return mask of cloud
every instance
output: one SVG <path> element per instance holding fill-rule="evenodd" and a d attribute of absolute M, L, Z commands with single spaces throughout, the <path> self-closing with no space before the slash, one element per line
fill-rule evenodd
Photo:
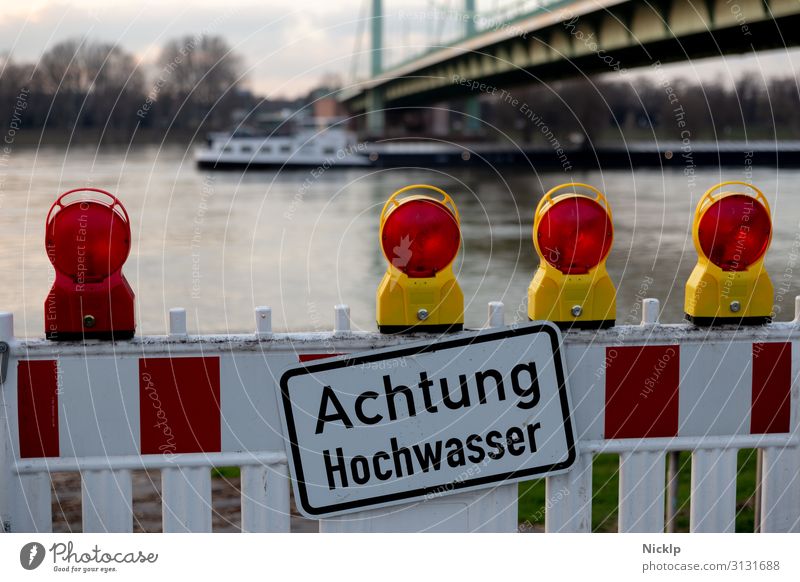
<path fill-rule="evenodd" d="M 366 72 L 369 60 L 369 0 L 266 0 L 115 0 L 113 4 L 105 0 L 31 0 L 27 2 L 4 2 L 0 7 L 0 53 L 9 52 L 17 61 L 35 61 L 52 45 L 67 38 L 87 35 L 94 39 L 118 44 L 138 57 L 144 67 L 151 66 L 165 40 L 204 31 L 224 36 L 244 58 L 249 69 L 248 85 L 257 92 L 275 96 L 298 96 L 313 87 L 325 73 L 337 73 L 347 81 L 350 76 L 357 33 L 362 34 L 358 62 L 360 72 Z M 396 0 L 387 3 L 384 39 L 388 48 L 384 58 L 384 64 L 396 63 L 418 52 L 436 36 L 437 22 L 427 20 L 426 0 Z M 670 74 L 707 77 L 717 74 L 731 78 L 743 71 L 759 70 L 770 76 L 790 72 L 798 51 L 792 50 L 742 57 L 682 63 L 666 69 Z"/>
<path fill-rule="evenodd" d="M 94 39 L 115 43 L 136 54 L 145 66 L 154 60 L 161 45 L 168 39 L 203 31 L 224 36 L 253 68 L 250 75 L 251 86 L 265 93 L 299 94 L 312 86 L 320 74 L 330 71 L 345 72 L 348 68 L 348 58 L 352 49 L 360 0 L 340 0 L 324 3 L 299 0 L 292 2 L 261 2 L 229 0 L 223 6 L 218 2 L 151 1 L 137 2 L 130 0 L 115 2 L 112 8 L 106 3 L 83 0 L 71 2 L 36 2 L 26 10 L 0 7 L 0 53 L 7 52 L 17 61 L 35 61 L 52 45 L 66 38 L 88 35 Z"/>

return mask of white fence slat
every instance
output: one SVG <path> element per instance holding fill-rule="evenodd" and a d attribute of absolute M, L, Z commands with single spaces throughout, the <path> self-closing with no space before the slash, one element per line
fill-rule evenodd
<path fill-rule="evenodd" d="M 800 532 L 800 447 L 785 447 L 787 448 L 768 447 L 763 450 L 762 484 L 760 532 Z"/>
<path fill-rule="evenodd" d="M 173 339 L 178 339 L 187 337 L 187 321 L 185 308 L 171 308 L 169 311 L 169 337 Z"/>
<path fill-rule="evenodd" d="M 334 335 L 348 334 L 351 330 L 350 309 L 348 305 L 341 304 L 335 306 Z"/>
<path fill-rule="evenodd" d="M 16 400 L 14 388 L 17 384 L 16 375 L 16 362 L 9 361 L 5 381 L 0 383 L 0 533 L 13 529 L 20 532 L 19 526 L 14 528 L 13 517 L 15 483 L 18 479 L 12 470 L 15 458 L 12 442 L 16 426 L 12 419 L 17 411 Z M 10 343 L 14 341 L 14 335 L 13 314 L 9 312 L 0 312 L 0 341 Z M 12 354 L 7 354 L 10 361 Z"/>
<path fill-rule="evenodd" d="M 592 473 L 593 455 L 589 453 L 578 454 L 575 464 L 568 473 L 546 478 L 545 528 L 547 532 L 587 532 L 591 531 L 592 515 Z"/>
<path fill-rule="evenodd" d="M 8 403 L 8 389 L 5 384 L 0 383 L 0 533 L 10 531 L 12 527 L 12 510 L 13 506 L 12 493 L 15 489 L 13 482 L 18 477 L 13 473 L 14 457 L 11 439 L 12 431 L 7 414 L 16 412 Z"/>
<path fill-rule="evenodd" d="M 619 491 L 619 532 L 655 533 L 664 531 L 665 507 L 665 456 L 663 452 L 637 451 L 635 452 L 624 452 L 620 456 Z"/>
<path fill-rule="evenodd" d="M 212 510 L 211 499 L 211 467 L 175 467 L 162 469 L 162 525 L 164 533 L 179 532 L 211 532 L 212 526 L 211 514 Z"/>
<path fill-rule="evenodd" d="M 256 329 L 256 336 L 261 339 L 270 339 L 272 336 L 272 312 L 270 307 L 264 306 L 255 307 Z"/>
<path fill-rule="evenodd" d="M 51 482 L 49 473 L 34 473 L 15 476 L 12 480 L 16 495 L 12 500 L 11 513 L 11 523 L 12 531 L 19 532 L 28 532 L 47 533 L 52 532 L 52 509 Z"/>
<path fill-rule="evenodd" d="M 736 499 L 737 450 L 733 449 L 711 449 L 692 452 L 690 512 L 690 532 L 726 533 L 735 531 Z"/>
<path fill-rule="evenodd" d="M 472 532 L 476 533 L 511 532 L 517 531 L 517 517 L 515 500 L 508 497 L 512 486 L 502 486 L 492 489 L 478 490 L 434 497 L 424 501 L 357 512 L 320 520 L 319 525 L 321 533 L 376 533 L 380 532 L 403 533 L 449 533 Z"/>
<path fill-rule="evenodd" d="M 509 533 L 518 531 L 518 485 L 515 483 L 510 485 L 500 485 L 493 488 L 475 491 L 479 498 L 469 506 L 469 531 L 479 533 Z"/>
<path fill-rule="evenodd" d="M 497 533 L 509 532 L 518 530 L 518 495 L 519 488 L 517 484 L 510 485 L 500 485 L 490 491 L 486 491 L 486 496 L 482 501 L 474 505 L 470 513 L 470 531 L 475 531 Z M 488 328 L 502 328 L 505 324 L 505 313 L 503 301 L 489 301 L 488 306 Z"/>
<path fill-rule="evenodd" d="M 132 529 L 132 487 L 131 474 L 129 470 L 114 471 L 108 469 L 104 470 L 88 471 L 82 473 L 82 516 L 83 532 L 113 532 L 130 533 Z"/>
<path fill-rule="evenodd" d="M 289 532 L 291 523 L 288 467 L 284 464 L 270 466 L 264 465 L 252 465 L 241 467 L 241 506 L 242 532 Z"/>

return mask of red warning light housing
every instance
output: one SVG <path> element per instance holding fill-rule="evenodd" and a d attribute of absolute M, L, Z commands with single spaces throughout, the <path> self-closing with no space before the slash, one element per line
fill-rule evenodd
<path fill-rule="evenodd" d="M 53 340 L 110 339 L 130 339 L 134 334 L 135 328 L 133 291 L 122 273 L 122 267 L 130 252 L 131 234 L 129 217 L 123 205 L 115 196 L 101 189 L 81 188 L 63 193 L 51 207 L 47 215 L 45 243 L 47 254 L 56 271 L 55 281 L 45 303 L 45 333 L 47 338 Z"/>
<path fill-rule="evenodd" d="M 460 244 L 460 228 L 454 215 L 448 208 L 436 200 L 420 197 L 411 199 L 392 209 L 386 217 L 381 233 L 381 242 L 384 255 L 394 266 L 410 278 L 419 278 L 432 277 L 452 263 L 458 252 Z"/>
<path fill-rule="evenodd" d="M 764 206 L 755 202 L 754 197 L 744 194 L 730 194 L 714 202 L 703 214 L 698 226 L 698 241 L 702 251 L 710 261 L 726 272 L 739 272 L 744 271 L 762 257 L 766 252 L 770 242 L 772 229 L 770 215 Z"/>
<path fill-rule="evenodd" d="M 380 215 L 379 240 L 383 254 L 389 264 L 376 292 L 376 322 L 381 333 L 404 333 L 417 332 L 440 333 L 459 331 L 463 328 L 464 298 L 453 269 L 461 242 L 459 213 L 452 198 L 440 188 L 423 184 L 412 184 L 395 191 L 384 205 Z M 439 196 L 406 193 L 421 190 L 435 193 Z"/>
<path fill-rule="evenodd" d="M 603 206 L 593 199 L 581 196 L 574 196 L 560 200 L 545 211 L 538 222 L 537 241 L 538 248 L 543 251 L 543 258 L 563 274 L 586 274 L 607 257 L 611 249 L 613 240 L 613 227 L 608 212 Z"/>
<path fill-rule="evenodd" d="M 582 329 L 601 329 L 614 326 L 616 318 L 616 289 L 608 274 L 606 261 L 612 248 L 614 233 L 610 204 L 603 193 L 589 184 L 579 183 L 566 183 L 554 187 L 541 198 L 535 210 L 532 237 L 540 262 L 528 289 L 528 317 L 532 320 L 549 320 L 565 330 Z M 556 196 L 556 192 L 569 190 Z M 587 190 L 590 194 L 580 193 Z"/>
<path fill-rule="evenodd" d="M 693 242 L 699 258 L 685 286 L 684 313 L 689 321 L 698 326 L 739 325 L 762 325 L 772 321 L 774 304 L 774 288 L 764 264 L 765 257 L 772 238 L 771 212 L 768 201 L 763 192 L 749 182 L 730 181 L 720 183 L 708 189 L 698 202 L 692 224 Z M 724 190 L 732 185 L 738 188 L 733 191 Z"/>

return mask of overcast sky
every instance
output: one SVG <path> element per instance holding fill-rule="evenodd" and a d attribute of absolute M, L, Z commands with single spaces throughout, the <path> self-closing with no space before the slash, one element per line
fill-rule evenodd
<path fill-rule="evenodd" d="M 315 86 L 325 73 L 339 73 L 346 82 L 353 66 L 352 55 L 357 43 L 357 32 L 366 30 L 364 5 L 366 0 L 10 0 L 0 0 L 0 53 L 8 53 L 17 61 L 36 61 L 49 46 L 67 38 L 87 35 L 91 38 L 117 44 L 136 55 L 144 67 L 150 67 L 165 39 L 204 32 L 222 35 L 244 57 L 247 68 L 247 84 L 256 91 L 274 97 L 300 95 Z M 776 51 L 748 57 L 734 57 L 672 66 L 669 70 L 691 78 L 733 78 L 745 70 L 760 70 L 769 75 L 786 74 L 794 68 L 799 52 Z M 425 9 L 428 0 L 386 0 L 388 44 L 425 45 L 433 25 L 409 18 L 392 18 L 393 11 Z M 393 53 L 395 60 L 410 53 L 413 48 L 396 48 Z M 478 0 L 478 6 L 493 6 L 497 0 Z M 362 34 L 361 51 L 368 50 L 368 38 Z M 368 57 L 364 54 L 357 62 L 364 67 Z"/>

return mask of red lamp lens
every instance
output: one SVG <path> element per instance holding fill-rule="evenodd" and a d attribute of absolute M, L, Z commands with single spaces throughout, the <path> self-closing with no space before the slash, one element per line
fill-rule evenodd
<path fill-rule="evenodd" d="M 545 212 L 540 221 L 536 235 L 539 249 L 546 261 L 564 274 L 586 274 L 592 268 L 598 265 L 607 255 L 611 248 L 613 237 L 613 228 L 608 213 L 599 203 L 587 197 L 573 196 L 558 201 Z"/>
<path fill-rule="evenodd" d="M 383 226 L 381 243 L 385 255 L 391 264 L 412 278 L 432 277 L 451 263 L 457 254 L 460 244 L 460 230 L 454 215 L 443 205 L 436 200 L 415 199 L 402 202 L 389 213 Z"/>
<path fill-rule="evenodd" d="M 698 228 L 698 236 L 701 249 L 708 259 L 724 271 L 743 271 L 763 256 L 767 249 L 771 233 L 771 220 L 765 207 L 752 197 L 744 194 L 733 194 L 724 197 L 713 203 L 702 216 Z"/>
<path fill-rule="evenodd" d="M 58 271 L 77 280 L 95 281 L 103 279 L 122 268 L 130 249 L 130 236 L 129 227 L 124 218 L 110 206 L 93 201 L 82 201 L 65 206 L 53 216 L 47 227 L 46 245 L 50 260 Z"/>

